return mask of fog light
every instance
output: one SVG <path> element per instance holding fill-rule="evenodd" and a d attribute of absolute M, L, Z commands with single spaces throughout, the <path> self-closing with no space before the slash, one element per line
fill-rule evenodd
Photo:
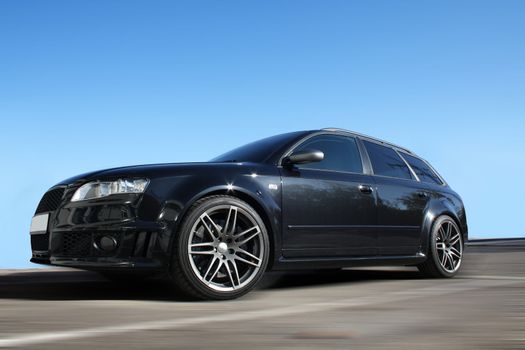
<path fill-rule="evenodd" d="M 103 236 L 97 241 L 99 242 L 95 242 L 96 248 L 105 252 L 110 252 L 114 250 L 117 246 L 117 242 L 114 237 L 110 236 Z"/>

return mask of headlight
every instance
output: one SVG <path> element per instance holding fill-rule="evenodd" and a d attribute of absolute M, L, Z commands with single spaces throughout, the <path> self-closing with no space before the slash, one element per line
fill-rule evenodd
<path fill-rule="evenodd" d="M 85 184 L 76 190 L 71 200 L 73 202 L 98 198 L 109 196 L 114 194 L 143 193 L 150 181 L 146 179 L 119 179 L 119 180 L 108 182 L 92 182 Z"/>

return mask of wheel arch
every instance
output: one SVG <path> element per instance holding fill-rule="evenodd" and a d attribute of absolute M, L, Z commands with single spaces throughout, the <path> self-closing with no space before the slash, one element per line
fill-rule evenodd
<path fill-rule="evenodd" d="M 206 197 L 218 195 L 225 195 L 240 199 L 248 204 L 259 214 L 265 225 L 268 233 L 270 246 L 268 266 L 267 267 L 268 270 L 272 268 L 274 264 L 274 260 L 276 256 L 276 246 L 278 246 L 278 231 L 275 224 L 271 220 L 270 208 L 265 205 L 262 200 L 258 198 L 258 194 L 252 192 L 245 188 L 236 186 L 215 186 L 206 189 L 193 196 L 186 204 L 179 214 L 177 219 L 172 229 L 171 239 L 169 252 L 170 256 L 173 252 L 174 242 L 176 235 L 176 233 L 189 210 L 193 205 L 196 202 Z"/>
<path fill-rule="evenodd" d="M 428 256 L 428 253 L 430 237 L 434 223 L 438 218 L 445 215 L 451 217 L 458 226 L 462 232 L 461 233 L 465 242 L 467 237 L 466 236 L 467 232 L 463 232 L 460 217 L 458 213 L 453 204 L 446 200 L 442 199 L 441 200 L 431 201 L 427 207 L 425 211 L 422 227 L 422 231 L 421 252 L 422 253 Z"/>

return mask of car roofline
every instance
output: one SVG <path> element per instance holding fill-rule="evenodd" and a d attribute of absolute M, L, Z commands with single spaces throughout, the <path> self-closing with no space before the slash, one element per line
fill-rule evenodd
<path fill-rule="evenodd" d="M 396 148 L 405 152 L 411 155 L 417 156 L 413 153 L 413 152 L 406 148 L 387 141 L 374 137 L 364 134 L 345 129 L 329 127 L 330 128 L 323 128 L 318 131 L 337 132 L 339 132 L 349 134 L 363 138 L 364 138 L 377 142 Z"/>

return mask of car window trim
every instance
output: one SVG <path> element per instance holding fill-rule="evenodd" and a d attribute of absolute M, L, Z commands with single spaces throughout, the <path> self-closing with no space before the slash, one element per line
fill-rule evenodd
<path fill-rule="evenodd" d="M 396 148 L 392 148 L 398 155 L 403 162 L 405 163 L 412 175 L 416 180 L 418 182 L 422 182 L 418 175 L 416 173 L 405 158 L 404 158 Z"/>
<path fill-rule="evenodd" d="M 417 180 L 413 178 L 407 179 L 409 178 L 404 178 L 389 176 L 386 175 L 372 174 L 372 176 L 377 177 L 385 178 L 390 179 L 401 180 L 406 181 L 410 181 L 414 183 L 424 183 Z"/>
<path fill-rule="evenodd" d="M 413 177 L 408 179 L 399 177 L 391 176 L 376 174 L 373 168 L 372 162 L 369 155 L 367 150 L 366 147 L 363 142 L 364 149 L 367 153 L 367 154 L 370 164 L 372 175 L 387 178 L 388 178 L 413 181 L 417 182 L 421 182 L 418 177 L 408 163 L 399 153 L 397 149 L 397 147 L 392 146 L 383 142 L 367 138 L 363 138 L 362 141 L 366 141 L 369 142 L 377 144 L 384 147 L 392 149 L 401 159 L 408 168 Z"/>
<path fill-rule="evenodd" d="M 404 154 L 411 156 L 421 161 L 426 165 L 429 167 L 429 168 L 436 176 L 441 182 L 440 184 L 434 183 L 433 184 L 438 186 L 442 186 L 444 187 L 448 186 L 446 182 L 443 178 L 428 161 L 414 154 L 409 154 L 400 150 L 399 152 L 401 157 L 408 163 L 408 162 L 403 155 Z M 412 169 L 412 168 L 409 163 L 410 168 Z M 421 182 L 426 183 L 428 182 L 425 182 L 421 181 Z"/>
<path fill-rule="evenodd" d="M 350 138 L 354 139 L 361 161 L 362 168 L 362 172 L 354 172 L 344 171 L 329 169 L 323 169 L 307 168 L 310 170 L 316 170 L 342 173 L 362 175 L 373 175 L 367 172 L 369 169 L 364 159 L 361 147 L 359 145 L 359 138 L 356 136 L 344 133 L 338 132 L 331 132 L 322 131 L 308 135 L 297 142 L 293 145 L 280 157 L 278 165 L 279 168 L 283 168 L 283 160 L 288 156 L 293 153 L 294 150 L 313 137 L 326 135 L 333 136 L 338 136 Z"/>
<path fill-rule="evenodd" d="M 319 171 L 324 172 L 337 173 L 353 175 L 366 176 L 371 176 L 371 174 L 360 173 L 347 171 L 338 170 L 328 169 L 308 168 L 298 168 L 299 170 L 304 171 Z"/>

